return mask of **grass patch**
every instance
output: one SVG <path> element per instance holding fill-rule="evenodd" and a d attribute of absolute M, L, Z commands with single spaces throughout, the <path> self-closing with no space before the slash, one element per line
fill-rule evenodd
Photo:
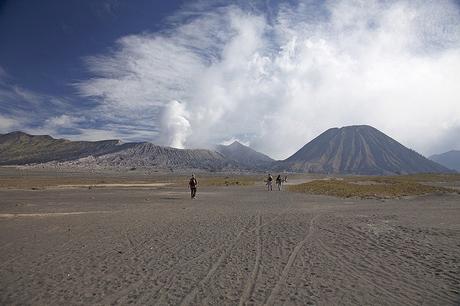
<path fill-rule="evenodd" d="M 358 176 L 346 177 L 345 180 L 353 182 L 362 181 L 371 181 L 383 183 L 406 182 L 460 182 L 460 174 L 438 174 L 425 173 L 421 174 L 402 175 L 396 176 Z"/>
<path fill-rule="evenodd" d="M 325 195 L 347 198 L 353 197 L 364 198 L 397 198 L 407 196 L 413 196 L 436 193 L 459 193 L 455 190 L 442 187 L 431 186 L 419 183 L 411 180 L 393 179 L 389 177 L 367 178 L 360 180 L 354 177 L 352 181 L 334 179 L 330 180 L 317 180 L 297 185 L 288 186 L 288 191 L 300 192 L 312 194 Z M 359 182 L 367 182 L 364 184 L 359 184 Z"/>

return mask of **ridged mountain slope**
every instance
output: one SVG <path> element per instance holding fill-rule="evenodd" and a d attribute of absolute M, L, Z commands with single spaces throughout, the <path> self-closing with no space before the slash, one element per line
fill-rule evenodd
<path fill-rule="evenodd" d="M 276 168 L 282 168 L 288 170 L 302 172 L 332 173 L 341 174 L 371 174 L 369 175 L 422 173 L 437 172 L 451 172 L 450 170 L 428 159 L 408 148 L 371 126 L 362 125 L 329 129 L 311 141 L 290 157 L 277 164 Z"/>
<path fill-rule="evenodd" d="M 227 170 L 237 168 L 237 165 L 217 152 L 201 149 L 179 149 L 160 146 L 149 143 L 138 143 L 131 147 L 121 151 L 96 157 L 90 162 L 101 167 L 120 168 L 129 168 L 133 167 L 140 168 L 181 169 L 199 169 L 213 171 Z"/>

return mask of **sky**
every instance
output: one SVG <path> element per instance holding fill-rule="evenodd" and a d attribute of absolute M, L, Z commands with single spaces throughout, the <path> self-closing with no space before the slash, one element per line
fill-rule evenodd
<path fill-rule="evenodd" d="M 211 148 L 216 144 L 237 140 L 276 159 L 285 159 L 328 128 L 366 124 L 374 127 L 425 156 L 460 148 L 460 1 L 333 0 L 327 1 L 289 0 L 231 1 L 61 0 L 0 0 L 0 134 L 20 130 L 33 134 L 44 134 L 76 140 L 120 139 L 124 141 L 145 141 L 181 148 Z"/>

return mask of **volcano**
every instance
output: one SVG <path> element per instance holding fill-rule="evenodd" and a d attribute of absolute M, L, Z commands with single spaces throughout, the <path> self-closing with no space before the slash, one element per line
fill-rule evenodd
<path fill-rule="evenodd" d="M 382 175 L 399 174 L 428 173 L 437 173 L 452 172 L 451 170 L 433 161 L 406 147 L 397 141 L 376 129 L 366 125 L 360 125 L 329 129 L 308 143 L 294 154 L 285 160 L 278 163 L 276 168 L 287 171 L 320 173 L 345 174 Z"/>

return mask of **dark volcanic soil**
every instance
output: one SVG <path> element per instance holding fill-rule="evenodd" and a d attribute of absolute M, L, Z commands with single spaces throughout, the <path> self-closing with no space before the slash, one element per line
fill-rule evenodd
<path fill-rule="evenodd" d="M 460 296 L 460 195 L 432 196 L 392 201 L 362 200 L 348 200 L 283 192 L 265 192 L 261 186 L 199 188 L 198 199 L 191 201 L 185 186 L 182 190 L 176 187 L 158 187 L 154 189 L 118 188 L 19 190 L 0 190 L 0 304 L 33 304 L 37 305 L 66 304 L 107 304 L 235 305 L 239 304 L 302 305 L 459 305 Z"/>

